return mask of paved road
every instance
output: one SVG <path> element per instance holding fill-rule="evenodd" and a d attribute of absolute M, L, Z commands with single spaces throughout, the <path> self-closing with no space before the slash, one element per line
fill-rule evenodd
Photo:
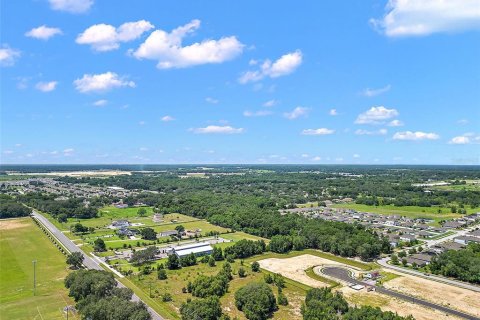
<path fill-rule="evenodd" d="M 49 221 L 44 216 L 33 210 L 32 215 L 36 219 L 46 227 L 62 244 L 66 248 L 71 252 L 79 252 L 83 254 L 84 258 L 83 264 L 87 269 L 104 270 L 99 263 L 86 254 L 78 247 L 67 237 L 54 225 Z M 152 317 L 152 320 L 166 320 L 161 316 L 144 302 L 148 309 Z M 143 301 L 135 294 L 132 295 L 132 301 Z M 126 287 L 122 283 L 117 280 L 118 287 Z"/>
<path fill-rule="evenodd" d="M 434 309 L 469 320 L 479 320 L 480 318 L 440 305 L 435 304 L 427 301 L 416 298 L 391 290 L 378 286 L 374 287 L 377 292 L 401 299 L 410 302 L 428 307 Z M 342 281 L 361 285 L 368 286 L 368 284 L 364 282 L 357 280 L 353 278 L 348 270 L 343 268 L 335 267 L 327 267 L 321 270 L 325 275 L 342 280 Z"/>
<path fill-rule="evenodd" d="M 427 276 L 422 272 L 416 271 L 389 264 L 388 265 L 389 258 L 377 259 L 377 263 L 383 267 L 395 270 L 399 272 L 408 274 L 424 278 L 430 280 L 439 282 L 455 286 L 473 291 L 480 292 L 480 287 L 475 285 L 439 276 L 431 275 Z"/>

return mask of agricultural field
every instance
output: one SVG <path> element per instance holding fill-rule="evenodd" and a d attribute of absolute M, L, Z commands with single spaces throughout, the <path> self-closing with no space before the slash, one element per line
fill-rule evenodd
<path fill-rule="evenodd" d="M 0 221 L 0 318 L 5 319 L 33 319 L 37 320 L 44 319 L 65 319 L 66 315 L 63 312 L 63 307 L 75 304 L 68 296 L 68 292 L 64 287 L 63 280 L 69 272 L 63 255 L 58 250 L 33 222 L 30 217 L 25 218 L 11 219 Z M 36 260 L 36 271 L 37 287 L 35 297 L 33 293 L 33 267 L 32 260 Z M 70 314 L 69 319 L 77 319 L 75 315 Z"/>
<path fill-rule="evenodd" d="M 397 207 L 392 205 L 374 206 L 362 205 L 364 204 L 349 203 L 351 204 L 338 204 L 332 205 L 332 207 L 339 208 L 351 209 L 356 210 L 361 212 L 365 212 L 381 214 L 388 215 L 398 215 L 405 216 L 411 218 L 427 218 L 432 219 L 437 223 L 441 220 L 445 220 L 457 218 L 461 217 L 463 215 L 455 213 L 451 213 L 450 208 L 440 207 L 429 207 L 409 206 Z M 466 208 L 467 213 L 472 213 L 476 211 L 472 209 Z M 441 213 L 437 212 L 441 209 Z"/>

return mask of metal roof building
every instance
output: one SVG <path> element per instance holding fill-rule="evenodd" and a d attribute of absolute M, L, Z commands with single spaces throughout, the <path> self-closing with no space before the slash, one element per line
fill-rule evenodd
<path fill-rule="evenodd" d="M 209 242 L 202 242 L 200 243 L 196 243 L 183 245 L 172 248 L 169 254 L 176 254 L 179 258 L 187 256 L 192 253 L 196 255 L 197 256 L 207 255 L 212 253 L 213 249 Z"/>

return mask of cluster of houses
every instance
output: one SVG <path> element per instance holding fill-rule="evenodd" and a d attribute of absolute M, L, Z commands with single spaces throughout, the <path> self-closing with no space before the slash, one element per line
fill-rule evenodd
<path fill-rule="evenodd" d="M 130 227 L 136 226 L 135 227 L 139 226 L 131 223 L 127 220 L 124 219 L 120 220 L 115 220 L 107 227 L 115 230 L 118 235 L 129 237 L 133 237 L 138 234 L 138 230 Z M 202 229 L 197 229 L 185 230 L 181 232 L 177 230 L 173 229 L 174 230 L 167 230 L 161 231 L 157 234 L 157 238 L 167 237 L 188 238 L 197 238 L 201 236 Z"/>
<path fill-rule="evenodd" d="M 7 193 L 14 195 L 20 193 L 22 194 L 32 192 L 44 192 L 58 195 L 57 200 L 66 200 L 71 197 L 81 197 L 88 198 L 100 196 L 103 196 L 122 199 L 131 196 L 137 195 L 138 191 L 125 189 L 118 187 L 103 187 L 93 186 L 85 184 L 61 182 L 49 177 L 44 177 L 40 178 L 30 178 L 19 180 L 3 181 L 0 185 L 1 189 L 8 189 Z"/>
<path fill-rule="evenodd" d="M 433 246 L 424 252 L 412 254 L 405 258 L 407 265 L 415 265 L 419 267 L 423 267 L 431 263 L 432 258 L 448 250 L 454 250 L 456 251 L 464 249 L 469 243 L 480 243 L 480 229 L 472 231 L 463 236 L 456 237 L 451 241 L 439 243 Z"/>

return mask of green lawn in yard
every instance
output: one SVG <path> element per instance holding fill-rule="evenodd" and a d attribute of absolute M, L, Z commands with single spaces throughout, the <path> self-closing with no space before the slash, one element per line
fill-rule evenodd
<path fill-rule="evenodd" d="M 264 240 L 267 244 L 269 241 L 269 239 L 264 238 L 253 235 L 248 234 L 240 231 L 233 232 L 235 233 L 222 234 L 221 237 L 225 239 L 231 240 L 234 242 L 244 239 L 256 241 L 259 240 Z"/>
<path fill-rule="evenodd" d="M 408 206 L 398 207 L 391 205 L 375 206 L 371 206 L 360 204 L 351 203 L 347 204 L 336 204 L 331 207 L 350 209 L 356 210 L 362 212 L 366 212 L 382 214 L 387 215 L 398 215 L 405 216 L 411 218 L 420 218 L 420 217 L 433 219 L 437 222 L 441 220 L 444 220 L 456 218 L 463 216 L 460 214 L 455 214 L 450 212 L 450 208 L 438 207 L 430 207 Z M 467 212 L 470 213 L 475 211 L 467 208 Z M 438 213 L 439 208 L 443 213 Z"/>
<path fill-rule="evenodd" d="M 75 304 L 69 297 L 67 290 L 64 286 L 63 280 L 68 273 L 65 257 L 60 252 L 31 220 L 27 218 L 0 220 L 0 319 L 66 319 L 62 311 L 63 306 Z M 37 260 L 36 267 L 37 285 L 36 296 L 33 296 L 33 267 L 32 260 Z M 69 319 L 77 319 L 72 314 Z"/>

